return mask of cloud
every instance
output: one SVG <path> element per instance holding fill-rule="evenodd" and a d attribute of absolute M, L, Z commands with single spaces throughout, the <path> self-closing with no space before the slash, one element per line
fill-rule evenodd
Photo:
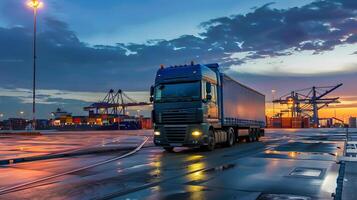
<path fill-rule="evenodd" d="M 92 46 L 80 40 L 67 24 L 46 14 L 39 27 L 38 42 L 38 87 L 45 89 L 55 89 L 81 91 L 105 91 L 111 88 L 121 88 L 131 90 L 146 90 L 153 81 L 156 70 L 160 64 L 185 64 L 193 60 L 200 63 L 218 62 L 226 69 L 231 69 L 249 62 L 269 58 L 289 57 L 299 52 L 311 52 L 317 54 L 330 51 L 342 45 L 355 44 L 357 35 L 357 15 L 356 2 L 352 0 L 327 0 L 323 1 L 316 1 L 301 7 L 282 9 L 271 8 L 269 3 L 246 14 L 213 19 L 200 24 L 204 31 L 197 36 L 186 35 L 170 40 L 152 40 L 142 44 L 131 43 L 127 44 L 121 43 L 114 45 L 100 45 Z M 0 67 L 2 71 L 0 79 L 0 84 L 4 87 L 27 88 L 31 87 L 32 53 L 32 36 L 31 25 L 25 25 L 0 28 Z M 290 73 L 284 63 L 274 69 L 280 69 L 284 72 Z M 232 54 L 245 53 L 244 57 L 235 58 Z M 22 19 L 22 15 L 18 16 L 14 14 L 14 19 Z M 319 68 L 320 72 L 326 69 Z M 256 73 L 257 69 L 251 72 Z"/>
<path fill-rule="evenodd" d="M 298 51 L 311 50 L 317 53 L 334 49 L 335 46 L 348 43 L 352 44 L 356 42 L 357 32 L 357 13 L 355 1 L 351 0 L 328 0 L 324 1 L 316 1 L 301 7 L 296 7 L 288 9 L 275 9 L 269 8 L 270 4 L 267 4 L 246 15 L 239 15 L 214 19 L 201 24 L 207 31 L 201 34 L 207 41 L 214 42 L 219 42 L 221 47 L 229 50 L 238 51 L 255 51 L 254 57 L 249 57 L 246 59 L 253 59 L 256 57 L 271 57 L 289 54 L 294 51 Z M 245 42 L 240 48 L 230 46 L 238 42 Z M 287 50 L 291 50 L 288 52 L 283 52 Z"/>

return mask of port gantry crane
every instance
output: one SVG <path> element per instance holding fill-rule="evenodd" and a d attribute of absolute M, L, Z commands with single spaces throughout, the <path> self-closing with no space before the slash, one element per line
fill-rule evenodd
<path fill-rule="evenodd" d="M 340 84 L 333 86 L 326 86 L 318 87 L 314 86 L 310 88 L 308 88 L 292 91 L 289 93 L 282 96 L 278 99 L 273 100 L 273 103 L 278 103 L 282 105 L 287 105 L 289 109 L 285 110 L 281 110 L 281 114 L 284 113 L 291 113 L 291 117 L 308 116 L 312 118 L 312 123 L 315 127 L 319 127 L 319 118 L 318 111 L 323 108 L 328 106 L 330 104 L 335 103 L 339 103 L 339 97 L 326 98 L 326 96 L 335 90 L 343 85 L 341 82 Z"/>
<path fill-rule="evenodd" d="M 116 92 L 112 89 L 110 89 L 108 93 L 106 95 L 103 100 L 92 104 L 90 106 L 84 107 L 85 112 L 86 111 L 92 112 L 95 114 L 103 114 L 126 115 L 126 109 L 127 107 L 138 106 L 144 106 L 151 105 L 151 103 L 143 102 L 138 102 L 127 95 L 120 89 Z"/>

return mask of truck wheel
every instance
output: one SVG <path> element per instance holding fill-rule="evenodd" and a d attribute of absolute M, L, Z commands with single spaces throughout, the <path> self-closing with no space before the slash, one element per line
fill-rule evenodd
<path fill-rule="evenodd" d="M 245 142 L 249 143 L 252 142 L 252 137 L 250 135 L 245 137 Z"/>
<path fill-rule="evenodd" d="M 260 135 L 259 129 L 257 129 L 255 136 L 255 141 L 259 141 Z"/>
<path fill-rule="evenodd" d="M 164 150 L 168 152 L 174 152 L 173 149 L 174 151 L 174 147 L 164 147 Z"/>
<path fill-rule="evenodd" d="M 215 141 L 214 132 L 213 130 L 209 130 L 208 143 L 207 145 L 203 146 L 204 150 L 209 151 L 213 151 L 215 148 Z"/>
<path fill-rule="evenodd" d="M 236 140 L 234 130 L 233 128 L 229 128 L 227 131 L 227 137 L 226 146 L 230 147 L 234 145 Z"/>

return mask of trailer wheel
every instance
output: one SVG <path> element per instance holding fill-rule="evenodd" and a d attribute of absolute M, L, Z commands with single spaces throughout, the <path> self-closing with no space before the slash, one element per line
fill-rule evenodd
<path fill-rule="evenodd" d="M 226 146 L 230 147 L 234 145 L 236 140 L 235 135 L 234 129 L 231 127 L 227 130 L 227 137 Z"/>
<path fill-rule="evenodd" d="M 168 152 L 174 152 L 173 149 L 174 151 L 174 147 L 164 147 L 164 150 Z"/>
<path fill-rule="evenodd" d="M 261 136 L 261 129 L 259 128 L 260 129 L 256 129 L 256 141 L 260 141 L 259 140 Z"/>
<path fill-rule="evenodd" d="M 250 142 L 254 142 L 255 140 L 256 135 L 254 129 L 249 129 L 249 135 L 247 136 L 246 137 L 245 141 L 249 143 Z"/>
<path fill-rule="evenodd" d="M 213 130 L 209 130 L 208 143 L 207 145 L 203 146 L 203 149 L 207 151 L 213 151 L 215 148 L 215 141 L 214 132 Z"/>
<path fill-rule="evenodd" d="M 252 142 L 251 136 L 249 135 L 250 136 L 245 136 L 245 142 L 249 143 Z"/>

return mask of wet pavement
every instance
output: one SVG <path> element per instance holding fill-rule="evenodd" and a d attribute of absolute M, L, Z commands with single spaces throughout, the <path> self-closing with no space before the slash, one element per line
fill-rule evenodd
<path fill-rule="evenodd" d="M 132 156 L 84 170 L 31 185 L 27 187 L 1 195 L 0 199 L 171 199 L 277 199 L 331 199 L 336 187 L 336 182 L 340 165 L 337 163 L 339 156 L 343 155 L 345 132 L 341 129 L 328 129 L 288 130 L 279 129 L 275 130 L 267 130 L 266 137 L 262 138 L 261 142 L 249 143 L 240 143 L 230 148 L 219 148 L 212 152 L 202 152 L 195 149 L 177 148 L 174 153 L 168 153 L 159 148 L 147 146 Z M 0 167 L 0 177 L 2 181 L 0 188 L 6 188 L 12 185 L 45 176 L 108 159 L 121 153 L 90 155 L 20 164 Z"/>
<path fill-rule="evenodd" d="M 6 134 L 8 135 L 0 134 L 0 160 L 23 158 L 53 154 L 72 152 L 85 149 L 97 147 L 107 147 L 114 146 L 121 142 L 126 136 L 137 135 L 148 135 L 148 131 L 97 131 L 75 132 L 42 131 L 40 135 L 26 135 Z"/>
<path fill-rule="evenodd" d="M 357 199 L 357 194 L 356 190 L 357 186 L 357 129 L 351 129 L 349 132 L 347 139 L 348 138 L 346 145 L 346 152 L 345 165 L 345 169 L 342 177 L 342 199 Z"/>

